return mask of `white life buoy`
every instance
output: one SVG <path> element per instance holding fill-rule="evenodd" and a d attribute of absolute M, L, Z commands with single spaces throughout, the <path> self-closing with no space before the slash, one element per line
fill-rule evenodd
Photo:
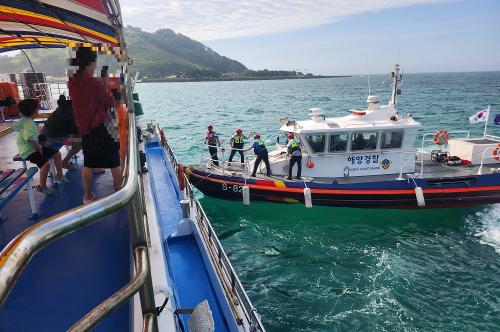
<path fill-rule="evenodd" d="M 310 188 L 305 188 L 304 191 L 305 207 L 307 208 L 311 208 L 312 206 L 312 201 L 311 192 Z"/>
<path fill-rule="evenodd" d="M 249 187 L 246 185 L 242 187 L 243 205 L 247 206 L 250 205 L 250 196 Z"/>
<path fill-rule="evenodd" d="M 416 187 L 415 189 L 415 193 L 418 206 L 421 207 L 425 207 L 425 200 L 422 188 L 420 187 Z"/>

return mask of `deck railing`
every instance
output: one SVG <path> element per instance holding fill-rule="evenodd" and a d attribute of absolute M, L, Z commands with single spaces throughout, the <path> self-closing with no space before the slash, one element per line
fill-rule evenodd
<path fill-rule="evenodd" d="M 231 148 L 226 148 L 222 146 L 217 146 L 219 147 L 213 146 L 219 151 L 221 151 L 221 159 L 216 160 L 211 158 L 210 154 L 209 155 L 210 157 L 204 157 L 205 152 L 203 151 L 200 152 L 200 163 L 202 164 L 205 162 L 211 163 L 213 167 L 219 167 L 222 171 L 223 176 L 229 168 L 228 164 L 235 164 L 243 166 L 244 176 L 246 180 L 249 176 L 249 170 L 250 160 L 253 160 L 253 158 L 249 158 L 247 149 L 241 149 L 230 147 Z M 237 161 L 233 161 L 229 162 L 228 160 L 226 161 L 226 150 L 232 151 L 233 150 L 238 151 L 242 151 L 244 155 L 244 162 L 242 163 Z M 215 162 L 219 163 L 219 166 L 215 166 Z M 241 156 L 238 154 L 235 158 L 239 158 Z"/>
<path fill-rule="evenodd" d="M 158 326 L 156 318 L 154 296 L 149 266 L 147 230 L 143 200 L 143 193 L 140 189 L 135 117 L 131 106 L 129 110 L 129 135 L 128 154 L 126 166 L 128 175 L 124 186 L 117 192 L 85 206 L 80 206 L 42 221 L 27 229 L 11 241 L 0 253 L 0 307 L 4 304 L 10 292 L 24 269 L 34 255 L 52 242 L 93 223 L 97 222 L 106 216 L 124 207 L 128 207 L 130 216 L 132 245 L 134 253 L 136 271 L 132 281 L 97 307 L 71 328 L 72 331 L 83 331 L 95 325 L 112 311 L 129 299 L 139 291 L 141 301 L 144 323 L 144 327 L 153 331 L 158 331 Z M 129 105 L 134 105 L 129 101 Z"/>
<path fill-rule="evenodd" d="M 466 134 L 466 139 L 469 139 L 470 135 L 470 132 L 468 131 L 452 131 L 448 132 L 448 135 L 457 134 Z M 422 136 L 422 140 L 421 149 L 424 150 L 424 146 L 426 141 L 426 137 L 433 135 L 436 135 L 436 133 L 424 133 Z"/>
<path fill-rule="evenodd" d="M 256 310 L 251 303 L 240 281 L 230 263 L 229 259 L 224 251 L 222 246 L 214 231 L 204 210 L 199 201 L 194 198 L 193 187 L 186 174 L 182 174 L 185 185 L 184 194 L 190 201 L 190 205 L 196 212 L 195 221 L 198 227 L 206 245 L 210 256 L 222 285 L 232 311 L 239 326 L 245 324 L 252 331 L 265 331 L 264 327 Z M 162 143 L 164 150 L 169 158 L 172 167 L 177 173 L 179 165 L 168 143 L 165 139 Z M 244 317 L 240 317 L 242 313 Z"/>

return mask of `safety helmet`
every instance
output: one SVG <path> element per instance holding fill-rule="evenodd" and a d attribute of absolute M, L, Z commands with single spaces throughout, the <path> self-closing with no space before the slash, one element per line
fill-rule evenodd
<path fill-rule="evenodd" d="M 294 135 L 291 131 L 289 134 L 288 132 L 288 139 L 294 139 Z"/>
<path fill-rule="evenodd" d="M 259 134 L 255 134 L 254 137 L 255 140 L 260 139 L 260 135 Z"/>
<path fill-rule="evenodd" d="M 238 128 L 237 127 L 236 132 L 239 136 L 240 135 L 242 134 L 242 129 Z"/>
<path fill-rule="evenodd" d="M 213 127 L 210 123 L 207 128 L 210 130 L 211 129 L 213 129 Z"/>

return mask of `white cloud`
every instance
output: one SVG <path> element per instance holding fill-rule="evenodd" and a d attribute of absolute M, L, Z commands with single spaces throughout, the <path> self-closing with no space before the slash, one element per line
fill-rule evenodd
<path fill-rule="evenodd" d="M 446 2 L 450 0 L 271 0 L 139 0 L 122 0 L 121 5 L 125 24 L 136 26 L 148 31 L 154 31 L 160 28 L 169 28 L 198 40 L 210 40 L 261 35 L 289 31 L 316 26 L 337 21 L 346 17 L 367 12 L 373 12 L 391 8 L 404 7 L 427 3 Z"/>

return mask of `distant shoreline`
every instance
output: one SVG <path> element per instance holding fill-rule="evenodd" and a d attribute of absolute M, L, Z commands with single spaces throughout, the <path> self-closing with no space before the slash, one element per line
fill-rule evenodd
<path fill-rule="evenodd" d="M 201 82 L 224 81 L 243 81 L 266 80 L 277 80 L 300 79 L 312 79 L 337 78 L 354 77 L 351 75 L 336 75 L 332 76 L 309 76 L 289 77 L 285 76 L 265 77 L 257 77 L 223 78 L 169 78 L 148 78 L 140 80 L 143 83 L 169 82 Z"/>

